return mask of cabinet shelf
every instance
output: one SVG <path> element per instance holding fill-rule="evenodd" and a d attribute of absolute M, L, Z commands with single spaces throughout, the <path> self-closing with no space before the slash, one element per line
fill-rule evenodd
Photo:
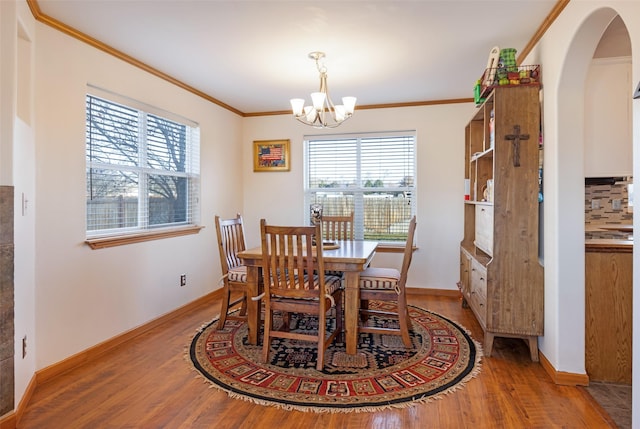
<path fill-rule="evenodd" d="M 466 205 L 474 205 L 472 206 L 478 205 L 482 205 L 493 206 L 494 204 L 493 202 L 483 201 L 482 200 L 476 201 L 468 200 L 463 202 Z"/>
<path fill-rule="evenodd" d="M 484 350 L 486 356 L 491 356 L 494 337 L 522 338 L 528 343 L 532 360 L 538 361 L 537 338 L 543 334 L 543 269 L 538 259 L 538 217 L 540 108 L 538 87 L 532 86 L 496 87 L 475 113 L 465 128 L 465 179 L 469 181 L 470 197 L 464 203 L 464 235 L 460 245 L 460 279 L 459 286 L 463 296 L 463 305 L 472 309 L 484 332 Z M 489 201 L 484 201 L 486 188 L 491 189 Z"/>
<path fill-rule="evenodd" d="M 473 154 L 471 158 L 471 162 L 477 161 L 478 159 L 486 157 L 493 157 L 493 155 L 494 149 L 491 147 L 481 152 L 477 152 Z"/>

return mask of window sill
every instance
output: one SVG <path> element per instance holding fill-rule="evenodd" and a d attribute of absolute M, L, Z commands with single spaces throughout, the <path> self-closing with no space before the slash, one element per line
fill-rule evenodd
<path fill-rule="evenodd" d="M 88 239 L 84 242 L 89 245 L 93 249 L 99 249 L 149 241 L 186 235 L 197 234 L 205 227 L 201 226 L 190 226 L 188 227 L 173 229 L 167 229 L 160 231 L 147 232 L 125 235 Z"/>

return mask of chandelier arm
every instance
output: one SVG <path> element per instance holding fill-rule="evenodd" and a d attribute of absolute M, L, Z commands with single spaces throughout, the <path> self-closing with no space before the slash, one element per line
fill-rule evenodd
<path fill-rule="evenodd" d="M 319 129 L 327 128 L 331 129 L 332 128 L 337 128 L 340 124 L 341 126 L 342 122 L 328 123 L 324 124 L 319 122 L 319 121 L 310 122 L 306 120 L 301 117 L 295 117 L 295 119 L 304 124 Z"/>
<path fill-rule="evenodd" d="M 326 126 L 325 115 L 326 115 L 326 111 L 330 109 L 330 103 L 331 103 L 327 89 L 326 76 L 326 71 L 322 70 L 318 68 L 320 75 L 320 85 L 319 92 L 324 94 L 324 99 L 322 108 L 320 113 L 318 111 L 318 118 L 320 123 L 323 127 Z"/>

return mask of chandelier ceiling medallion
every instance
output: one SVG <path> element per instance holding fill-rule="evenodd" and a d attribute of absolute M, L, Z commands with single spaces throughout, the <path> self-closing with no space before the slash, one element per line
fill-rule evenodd
<path fill-rule="evenodd" d="M 305 106 L 305 100 L 300 98 L 290 100 L 294 116 L 298 121 L 316 128 L 333 128 L 338 126 L 352 116 L 355 108 L 356 98 L 351 96 L 342 98 L 342 104 L 334 105 L 329 95 L 327 87 L 327 68 L 319 61 L 326 56 L 323 52 L 310 52 L 309 58 L 315 60 L 316 66 L 320 75 L 320 87 L 318 92 L 311 93 L 312 105 Z"/>

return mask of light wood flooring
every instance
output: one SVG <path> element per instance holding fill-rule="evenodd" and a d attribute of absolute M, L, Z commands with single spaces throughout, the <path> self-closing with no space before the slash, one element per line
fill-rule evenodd
<path fill-rule="evenodd" d="M 582 387 L 555 386 L 540 364 L 530 362 L 528 349 L 521 340 L 496 339 L 492 356 L 483 358 L 481 373 L 464 387 L 429 403 L 371 413 L 332 413 L 319 414 L 280 410 L 230 398 L 224 393 L 213 388 L 195 373 L 189 361 L 185 359 L 185 349 L 198 328 L 204 323 L 216 317 L 219 311 L 219 299 L 199 306 L 195 310 L 152 329 L 93 361 L 71 370 L 37 387 L 17 427 L 21 429 L 72 428 L 268 428 L 287 429 L 440 428 L 602 428 L 615 427 L 614 423 Z M 482 338 L 481 330 L 470 310 L 461 308 L 460 299 L 410 294 L 409 303 L 436 312 L 466 327 L 477 341 Z"/>

